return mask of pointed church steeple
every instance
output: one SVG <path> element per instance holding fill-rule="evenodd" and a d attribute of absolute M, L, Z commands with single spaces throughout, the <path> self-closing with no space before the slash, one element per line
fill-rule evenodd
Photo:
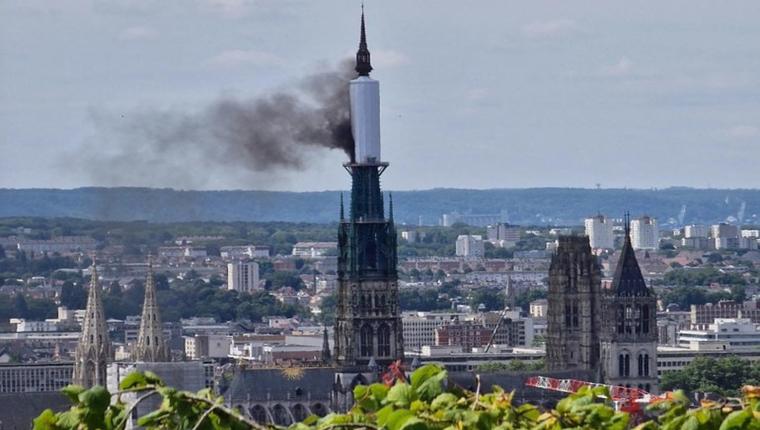
<path fill-rule="evenodd" d="M 647 296 L 651 294 L 647 287 L 636 258 L 635 252 L 632 245 L 630 231 L 630 214 L 626 213 L 624 217 L 624 222 L 625 238 L 619 261 L 614 274 L 612 284 L 613 293 L 619 296 Z"/>
<path fill-rule="evenodd" d="M 132 357 L 137 361 L 150 362 L 163 362 L 170 361 L 170 356 L 168 347 L 163 337 L 163 329 L 156 295 L 156 291 L 153 273 L 152 257 L 149 254 L 148 261 L 148 272 L 146 280 L 144 302 L 138 340 Z"/>
<path fill-rule="evenodd" d="M 373 69 L 370 62 L 370 53 L 367 46 L 364 13 L 364 7 L 362 3 L 361 24 L 360 42 L 356 57 L 356 63 L 355 70 L 359 76 L 368 76 Z"/>
<path fill-rule="evenodd" d="M 82 329 L 75 353 L 75 360 L 72 383 L 86 387 L 91 387 L 97 385 L 105 386 L 107 366 L 113 355 L 101 298 L 101 293 L 95 259 L 93 258 L 91 277 L 85 316 L 82 325 Z"/>
<path fill-rule="evenodd" d="M 322 359 L 322 364 L 329 365 L 332 361 L 327 328 L 325 327 L 323 330 L 323 334 Z"/>

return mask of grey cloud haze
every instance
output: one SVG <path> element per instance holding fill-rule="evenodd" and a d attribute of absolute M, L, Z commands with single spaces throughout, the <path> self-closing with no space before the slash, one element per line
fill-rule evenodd
<path fill-rule="evenodd" d="M 366 4 L 369 44 L 381 88 L 383 157 L 392 163 L 384 178 L 385 188 L 575 186 L 663 187 L 673 185 L 728 187 L 760 187 L 760 55 L 760 2 L 749 0 L 727 2 L 674 0 L 665 2 L 532 1 L 368 0 Z M 6 0 L 0 6 L 0 187 L 71 187 L 87 185 L 143 185 L 161 187 L 308 190 L 345 188 L 348 184 L 340 151 L 314 149 L 301 169 L 249 173 L 238 162 L 207 158 L 202 151 L 178 157 L 157 150 L 141 158 L 147 141 L 134 142 L 132 154 L 113 136 L 104 136 L 99 114 L 129 118 L 143 111 L 201 112 L 221 99 L 247 100 L 288 88 L 303 77 L 330 67 L 357 48 L 359 0 L 70 0 L 55 2 L 39 0 Z M 100 183 L 92 170 L 117 172 L 107 184 Z M 122 154 L 120 166 L 112 166 L 114 153 Z M 160 176 L 143 173 L 164 170 Z"/>

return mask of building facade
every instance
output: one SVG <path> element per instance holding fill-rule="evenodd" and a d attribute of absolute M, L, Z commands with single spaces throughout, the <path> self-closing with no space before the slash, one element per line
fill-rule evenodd
<path fill-rule="evenodd" d="M 632 220 L 630 225 L 632 244 L 633 250 L 657 250 L 659 243 L 659 232 L 656 219 L 645 215 L 637 219 Z"/>
<path fill-rule="evenodd" d="M 598 215 L 588 218 L 586 218 L 584 223 L 585 227 L 585 234 L 589 237 L 590 245 L 593 249 L 614 249 L 613 220 L 601 214 L 596 214 Z"/>
<path fill-rule="evenodd" d="M 601 323 L 601 268 L 591 248 L 588 237 L 570 236 L 559 236 L 557 251 L 553 254 L 549 271 L 549 282 L 546 344 L 547 364 L 548 370 L 567 370 L 571 369 L 596 370 L 599 363 L 599 339 Z"/>
<path fill-rule="evenodd" d="M 459 235 L 456 241 L 456 255 L 461 257 L 470 258 L 483 258 L 484 254 L 484 245 L 482 236 L 478 235 Z"/>
<path fill-rule="evenodd" d="M 642 388 L 647 391 L 656 390 L 657 382 L 657 339 L 656 296 L 646 285 L 636 258 L 631 241 L 630 231 L 627 225 L 625 241 L 613 279 L 611 289 L 605 292 L 603 300 L 603 322 L 601 336 L 601 365 L 602 379 L 608 384 Z"/>
<path fill-rule="evenodd" d="M 240 292 L 245 292 L 249 293 L 257 289 L 259 284 L 259 265 L 255 262 L 236 261 L 227 264 L 227 278 L 228 276 L 227 284 L 228 290 L 232 290 Z"/>

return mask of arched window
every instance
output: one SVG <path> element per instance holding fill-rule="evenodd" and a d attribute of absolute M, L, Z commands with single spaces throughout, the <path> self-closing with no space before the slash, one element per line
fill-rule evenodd
<path fill-rule="evenodd" d="M 631 306 L 626 304 L 625 309 L 625 333 L 628 334 L 632 334 L 632 328 L 633 310 Z"/>
<path fill-rule="evenodd" d="M 644 371 L 644 354 L 640 353 L 638 355 L 638 376 L 645 376 Z"/>
<path fill-rule="evenodd" d="M 361 329 L 360 334 L 360 355 L 365 357 L 373 355 L 373 329 L 369 324 L 365 324 Z"/>
<path fill-rule="evenodd" d="M 649 333 L 650 319 L 649 310 L 649 306 L 647 305 L 643 305 L 642 310 L 641 316 L 642 322 L 642 331 L 645 335 Z"/>
<path fill-rule="evenodd" d="M 262 405 L 254 405 L 250 410 L 250 415 L 253 420 L 260 424 L 266 424 L 268 420 L 267 417 L 267 413 L 265 409 Z"/>
<path fill-rule="evenodd" d="M 635 333 L 639 335 L 642 331 L 642 324 L 643 320 L 641 316 L 642 314 L 641 305 L 636 304 L 634 317 L 635 321 Z"/>
<path fill-rule="evenodd" d="M 571 313 L 571 307 L 569 303 L 565 303 L 565 325 L 570 328 L 572 320 Z"/>
<path fill-rule="evenodd" d="M 619 372 L 619 376 L 626 377 L 630 376 L 630 356 L 628 352 L 624 352 L 619 354 L 618 361 Z"/>
<path fill-rule="evenodd" d="M 388 357 L 391 355 L 390 340 L 391 335 L 389 326 L 386 324 L 382 324 L 378 329 L 378 356 L 383 357 Z"/>
<path fill-rule="evenodd" d="M 623 305 L 618 305 L 617 310 L 616 321 L 617 319 L 617 333 L 619 334 L 623 334 L 625 329 L 625 316 L 624 309 Z"/>
<path fill-rule="evenodd" d="M 276 404 L 271 410 L 275 425 L 286 426 L 291 424 L 290 414 L 288 410 L 281 404 Z"/>
<path fill-rule="evenodd" d="M 650 372 L 649 368 L 649 364 L 650 360 L 649 359 L 649 355 L 645 353 L 644 356 L 644 371 L 643 376 L 649 376 Z"/>

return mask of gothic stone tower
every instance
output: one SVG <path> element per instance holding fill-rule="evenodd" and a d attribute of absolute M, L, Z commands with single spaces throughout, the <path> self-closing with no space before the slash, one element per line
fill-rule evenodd
<path fill-rule="evenodd" d="M 557 251 L 552 257 L 549 273 L 547 347 L 547 365 L 550 370 L 565 370 L 569 369 L 592 370 L 597 369 L 599 358 L 599 344 L 601 300 L 601 270 L 596 257 L 592 253 L 588 237 L 584 236 L 560 236 Z"/>
<path fill-rule="evenodd" d="M 371 71 L 370 56 L 367 46 L 363 14 L 362 12 L 360 45 L 356 57 L 356 70 L 358 77 L 350 82 L 351 120 L 355 146 L 355 159 L 344 165 L 352 179 L 352 187 L 349 219 L 345 219 L 341 198 L 341 218 L 338 235 L 338 301 L 336 313 L 334 352 L 333 357 L 337 366 L 345 369 L 368 366 L 372 359 L 379 365 L 386 365 L 404 356 L 401 319 L 399 312 L 397 274 L 397 242 L 391 201 L 387 220 L 385 216 L 383 197 L 380 187 L 380 176 L 389 164 L 380 160 L 379 105 L 379 82 L 368 77 Z"/>
<path fill-rule="evenodd" d="M 152 261 L 149 256 L 148 271 L 145 287 L 144 303 L 142 311 L 141 322 L 137 345 L 133 353 L 133 357 L 135 361 L 151 362 L 165 362 L 170 361 L 170 355 L 168 347 L 163 338 L 163 329 L 156 294 L 156 290 L 153 275 L 153 270 Z"/>
<path fill-rule="evenodd" d="M 92 272 L 85 317 L 82 326 L 82 330 L 75 354 L 75 359 L 73 375 L 73 383 L 87 387 L 97 385 L 106 386 L 106 375 L 107 365 L 113 356 L 101 299 L 101 291 L 98 282 L 98 276 L 95 262 L 93 260 Z"/>
<path fill-rule="evenodd" d="M 603 311 L 604 324 L 601 336 L 601 368 L 604 381 L 610 384 L 641 388 L 648 391 L 656 389 L 657 380 L 656 365 L 657 343 L 656 308 L 656 296 L 646 285 L 631 244 L 630 230 L 626 216 L 626 234 L 625 241 L 613 279 L 611 290 L 604 294 Z"/>

